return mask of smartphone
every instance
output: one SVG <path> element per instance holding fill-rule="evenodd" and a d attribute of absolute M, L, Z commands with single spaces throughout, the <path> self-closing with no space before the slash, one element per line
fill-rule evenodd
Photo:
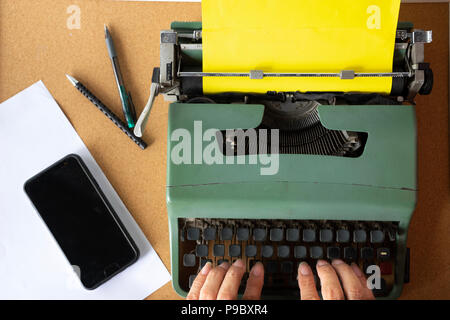
<path fill-rule="evenodd" d="M 138 259 L 139 251 L 91 174 L 82 160 L 78 155 L 70 154 L 28 180 L 24 185 L 24 189 L 34 206 L 57 242 L 71 265 L 76 267 L 78 275 L 83 286 L 90 290 L 94 289 L 131 265 Z"/>

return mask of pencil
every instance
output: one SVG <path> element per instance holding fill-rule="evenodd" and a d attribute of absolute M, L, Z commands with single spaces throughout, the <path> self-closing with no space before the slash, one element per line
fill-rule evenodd
<path fill-rule="evenodd" d="M 80 82 L 71 76 L 66 73 L 66 76 L 75 88 L 79 91 L 88 99 L 102 112 L 120 129 L 133 141 L 141 148 L 144 149 L 148 146 L 141 138 L 135 136 L 131 129 L 107 107 L 97 98 Z"/>

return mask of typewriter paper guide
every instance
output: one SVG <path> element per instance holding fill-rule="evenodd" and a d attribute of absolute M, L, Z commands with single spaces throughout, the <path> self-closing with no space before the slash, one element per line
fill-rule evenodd
<path fill-rule="evenodd" d="M 343 70 L 352 70 L 356 72 L 392 72 L 393 55 L 400 0 L 344 0 L 340 1 L 330 0 L 287 0 L 283 1 L 269 0 L 204 0 L 202 4 L 203 36 L 203 72 L 248 72 L 252 70 L 261 70 L 265 72 L 339 72 Z M 342 80 L 338 78 L 297 78 L 289 77 L 265 78 L 260 80 L 234 77 L 204 77 L 203 82 L 204 93 L 230 92 L 305 91 L 328 91 L 389 93 L 391 89 L 392 79 L 388 77 L 357 78 L 350 80 Z"/>

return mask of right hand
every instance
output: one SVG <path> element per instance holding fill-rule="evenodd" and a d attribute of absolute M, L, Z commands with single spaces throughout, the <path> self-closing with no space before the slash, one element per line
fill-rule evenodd
<path fill-rule="evenodd" d="M 317 274 L 320 280 L 322 296 L 324 300 L 373 300 L 374 296 L 372 292 L 367 286 L 366 279 L 363 273 L 356 264 L 349 265 L 339 259 L 335 259 L 331 264 L 324 260 L 319 260 L 316 265 Z M 320 300 L 316 287 L 312 270 L 306 262 L 302 262 L 299 266 L 298 271 L 298 281 L 300 289 L 301 300 Z"/>

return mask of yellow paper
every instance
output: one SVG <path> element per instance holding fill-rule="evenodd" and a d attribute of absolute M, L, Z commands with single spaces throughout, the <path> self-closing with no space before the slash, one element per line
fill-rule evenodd
<path fill-rule="evenodd" d="M 203 72 L 248 72 L 252 70 L 261 70 L 265 72 L 333 72 L 338 73 L 343 70 L 352 70 L 356 72 L 392 72 L 393 55 L 400 0 L 223 0 L 202 0 L 203 47 Z M 260 80 L 232 77 L 204 77 L 203 82 L 204 93 L 230 92 L 311 91 L 373 92 L 390 93 L 392 80 L 390 77 L 376 78 L 357 78 L 350 80 L 342 80 L 338 78 L 265 78 Z"/>

